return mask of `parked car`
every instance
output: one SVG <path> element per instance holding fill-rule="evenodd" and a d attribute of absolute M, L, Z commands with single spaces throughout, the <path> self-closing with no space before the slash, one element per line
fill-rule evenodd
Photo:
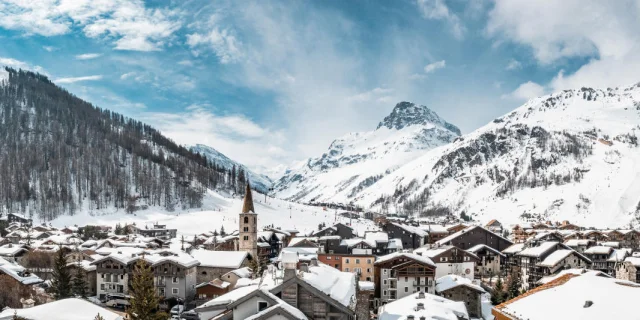
<path fill-rule="evenodd" d="M 175 306 L 171 308 L 170 313 L 171 316 L 177 316 L 183 313 L 184 309 L 184 306 L 182 305 L 175 305 Z"/>

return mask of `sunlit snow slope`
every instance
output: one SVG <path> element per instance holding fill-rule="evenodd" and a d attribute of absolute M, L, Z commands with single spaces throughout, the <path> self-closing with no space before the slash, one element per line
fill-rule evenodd
<path fill-rule="evenodd" d="M 407 206 L 409 213 L 412 201 L 420 197 L 430 205 L 441 205 L 451 208 L 456 214 L 464 211 L 480 221 L 496 218 L 502 222 L 513 223 L 524 220 L 567 220 L 587 226 L 607 227 L 624 226 L 638 219 L 640 208 L 640 149 L 637 144 L 640 127 L 640 85 L 602 90 L 587 88 L 568 90 L 531 100 L 516 110 L 449 144 L 432 150 L 381 179 L 358 195 L 357 204 L 379 211 L 385 202 L 390 211 Z"/>

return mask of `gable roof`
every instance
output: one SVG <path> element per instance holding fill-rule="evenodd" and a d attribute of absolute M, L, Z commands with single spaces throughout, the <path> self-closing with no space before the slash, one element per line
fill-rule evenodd
<path fill-rule="evenodd" d="M 378 265 L 390 261 L 400 258 L 405 258 L 409 259 L 425 264 L 429 265 L 435 268 L 436 266 L 434 262 L 430 258 L 418 255 L 413 253 L 396 252 L 380 257 L 373 265 Z"/>
<path fill-rule="evenodd" d="M 497 250 L 485 244 L 478 244 L 466 250 L 467 251 L 477 255 L 477 252 L 483 249 L 485 249 L 493 252 L 498 255 L 502 256 L 506 256 L 504 254 Z"/>
<path fill-rule="evenodd" d="M 485 293 L 485 290 L 481 287 L 472 283 L 470 279 L 456 275 L 447 275 L 436 279 L 436 286 L 435 288 L 436 292 L 441 292 L 446 291 L 459 286 L 464 286 L 473 290 L 479 293 Z"/>
<path fill-rule="evenodd" d="M 478 229 L 484 230 L 486 232 L 492 234 L 501 239 L 507 242 L 512 244 L 513 242 L 487 229 L 480 226 L 471 226 L 466 228 L 448 236 L 436 242 L 436 244 L 441 244 L 439 245 L 445 244 L 473 230 Z"/>
<path fill-rule="evenodd" d="M 545 258 L 542 262 L 538 263 L 538 266 L 549 267 L 553 267 L 572 254 L 574 254 L 580 258 L 590 263 L 592 261 L 579 254 L 575 251 L 570 249 L 561 249 L 555 251 Z"/>
<path fill-rule="evenodd" d="M 544 254 L 553 249 L 559 244 L 559 242 L 549 241 L 547 242 L 542 242 L 539 246 L 535 247 L 531 247 L 523 250 L 516 254 L 516 255 L 520 256 L 533 257 L 539 257 Z"/>
<path fill-rule="evenodd" d="M 241 267 L 243 262 L 248 258 L 248 252 L 244 251 L 214 251 L 201 249 L 191 250 L 191 255 L 200 262 L 200 267 L 213 267 L 233 269 L 237 269 Z"/>
<path fill-rule="evenodd" d="M 464 302 L 458 301 L 453 301 L 442 297 L 427 293 L 414 293 L 398 300 L 390 302 L 379 308 L 379 320 L 396 320 L 407 319 L 407 316 L 412 315 L 417 320 L 424 316 L 427 319 L 450 320 L 470 319 Z M 418 302 L 422 304 L 425 309 L 416 310 Z"/>

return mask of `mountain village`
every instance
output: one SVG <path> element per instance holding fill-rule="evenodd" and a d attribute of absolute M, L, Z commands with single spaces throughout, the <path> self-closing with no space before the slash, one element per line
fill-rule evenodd
<path fill-rule="evenodd" d="M 258 229 L 260 213 L 255 210 L 252 189 L 247 185 L 236 231 L 217 230 L 186 238 L 177 230 L 162 225 L 140 228 L 132 224 L 111 226 L 101 225 L 69 226 L 62 228 L 34 224 L 21 214 L 8 214 L 1 217 L 5 234 L 0 240 L 0 301 L 5 307 L 0 314 L 0 319 L 92 319 L 99 314 L 102 319 L 126 319 L 125 309 L 132 308 L 140 264 L 148 268 L 159 309 L 167 312 L 167 319 L 370 319 L 393 320 L 444 319 L 460 320 L 483 319 L 543 319 L 557 316 L 558 310 L 546 306 L 562 304 L 562 315 L 584 319 L 620 319 L 636 312 L 633 300 L 640 292 L 640 231 L 631 229 L 588 229 L 565 220 L 507 226 L 494 219 L 483 225 L 452 218 L 438 220 L 368 213 L 342 212 L 352 220 L 371 220 L 378 228 L 359 233 L 347 223 L 320 226 L 309 234 L 272 227 Z M 61 281 L 70 281 L 65 298 L 60 299 Z M 51 316 L 71 309 L 84 311 L 78 315 Z"/>

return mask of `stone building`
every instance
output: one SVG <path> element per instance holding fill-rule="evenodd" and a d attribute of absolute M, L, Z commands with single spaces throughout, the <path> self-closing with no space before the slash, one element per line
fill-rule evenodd
<path fill-rule="evenodd" d="M 472 280 L 454 275 L 447 275 L 436 280 L 436 294 L 451 300 L 456 301 L 464 302 L 466 308 L 468 313 L 471 318 L 483 318 L 482 313 L 481 296 L 486 291 L 479 286 L 472 283 Z"/>
<path fill-rule="evenodd" d="M 248 252 L 240 251 L 214 251 L 200 249 L 196 250 L 192 250 L 191 255 L 201 263 L 197 267 L 197 275 L 196 280 L 198 284 L 211 281 L 227 273 L 240 268 L 248 266 L 251 258 Z"/>
<path fill-rule="evenodd" d="M 257 215 L 255 212 L 252 196 L 252 191 L 247 183 L 242 211 L 239 215 L 239 251 L 244 251 L 249 253 L 253 259 L 258 257 L 257 234 Z"/>
<path fill-rule="evenodd" d="M 638 283 L 640 283 L 640 258 L 636 257 L 627 257 L 622 263 L 618 263 L 616 270 L 616 278 L 619 279 L 626 280 Z"/>

